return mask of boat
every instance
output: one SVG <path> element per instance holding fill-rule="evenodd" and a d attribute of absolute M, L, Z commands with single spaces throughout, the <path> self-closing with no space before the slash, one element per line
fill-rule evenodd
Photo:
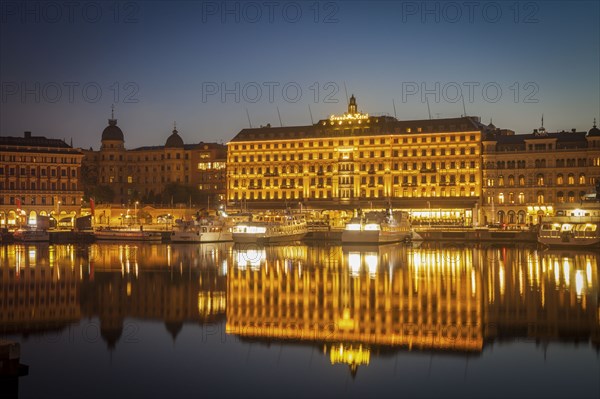
<path fill-rule="evenodd" d="M 394 215 L 393 210 L 390 208 L 386 210 L 384 215 L 377 214 L 367 217 L 356 212 L 354 216 L 346 225 L 341 237 L 342 244 L 377 244 L 398 242 L 411 240 L 413 234 L 410 222 L 406 212 L 398 212 L 399 219 Z"/>
<path fill-rule="evenodd" d="M 180 224 L 177 228 L 172 231 L 170 238 L 171 242 L 177 242 L 182 243 L 189 242 L 193 243 L 210 242 L 225 242 L 233 240 L 231 229 L 225 222 L 217 220 L 201 220 L 192 223 L 188 222 Z"/>
<path fill-rule="evenodd" d="M 555 211 L 555 215 L 543 217 L 540 226 L 538 233 L 538 242 L 548 247 L 596 247 L 600 246 L 600 202 L 590 202 L 587 203 L 583 202 L 576 207 L 575 205 L 557 207 Z"/>
<path fill-rule="evenodd" d="M 158 242 L 162 240 L 162 233 L 155 231 L 146 231 L 141 228 L 139 230 L 129 229 L 119 229 L 107 227 L 105 228 L 99 228 L 94 231 L 94 235 L 97 240 L 127 241 L 145 241 Z"/>
<path fill-rule="evenodd" d="M 284 214 L 266 214 L 253 217 L 251 221 L 238 223 L 232 228 L 232 237 L 234 242 L 239 243 L 267 243 L 291 241 L 301 240 L 308 232 L 307 224 L 304 216 L 286 213 Z"/>
<path fill-rule="evenodd" d="M 49 242 L 49 233 L 47 230 L 43 229 L 24 227 L 22 227 L 14 231 L 13 235 L 14 241 L 27 242 Z"/>

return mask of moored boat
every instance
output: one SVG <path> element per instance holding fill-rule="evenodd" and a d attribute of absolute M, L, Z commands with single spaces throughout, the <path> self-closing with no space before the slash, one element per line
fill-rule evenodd
<path fill-rule="evenodd" d="M 412 236 L 412 231 L 410 222 L 405 212 L 399 212 L 396 217 L 392 210 L 388 209 L 384 216 L 378 215 L 372 216 L 368 218 L 363 216 L 355 215 L 346 225 L 341 238 L 342 243 L 347 244 L 355 243 L 358 244 L 371 244 L 390 243 L 410 240 Z"/>
<path fill-rule="evenodd" d="M 578 207 L 573 206 L 571 207 L 564 206 L 556 209 L 554 216 L 549 216 L 542 219 L 538 233 L 538 242 L 549 247 L 596 247 L 600 246 L 600 202 L 581 203 Z"/>
<path fill-rule="evenodd" d="M 13 233 L 13 237 L 15 241 L 26 242 L 49 242 L 49 233 L 46 229 L 29 228 L 23 227 L 18 229 Z"/>
<path fill-rule="evenodd" d="M 308 231 L 306 220 L 302 215 L 284 214 L 267 214 L 255 217 L 252 221 L 235 224 L 232 230 L 232 237 L 234 242 L 239 243 L 267 243 L 302 240 Z"/>
<path fill-rule="evenodd" d="M 225 223 L 220 221 L 209 221 L 203 220 L 203 221 L 192 223 L 186 223 L 173 230 L 170 237 L 171 242 L 178 242 L 182 243 L 189 242 L 193 243 L 210 242 L 225 242 L 233 240 L 232 236 L 231 227 Z"/>
<path fill-rule="evenodd" d="M 155 231 L 146 231 L 142 229 L 138 230 L 126 229 L 100 228 L 94 231 L 94 235 L 97 240 L 126 241 L 149 241 L 156 242 L 162 240 L 162 233 Z"/>

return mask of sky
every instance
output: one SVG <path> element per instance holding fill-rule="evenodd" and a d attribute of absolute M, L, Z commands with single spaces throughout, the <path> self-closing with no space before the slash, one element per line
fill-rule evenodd
<path fill-rule="evenodd" d="M 0 5 L 0 136 L 21 136 L 24 132 L 71 141 L 75 147 L 99 149 L 102 130 L 107 126 L 112 104 L 128 149 L 148 145 L 163 145 L 175 125 L 186 144 L 204 141 L 228 143 L 243 127 L 308 125 L 332 114 L 344 113 L 349 95 L 355 94 L 359 110 L 373 115 L 386 113 L 402 120 L 457 117 L 465 114 L 481 117 L 483 122 L 527 134 L 541 125 L 542 114 L 547 131 L 590 130 L 594 118 L 600 119 L 600 1 L 460 1 L 456 2 L 386 1 L 256 1 L 141 1 L 23 2 L 1 0 Z"/>

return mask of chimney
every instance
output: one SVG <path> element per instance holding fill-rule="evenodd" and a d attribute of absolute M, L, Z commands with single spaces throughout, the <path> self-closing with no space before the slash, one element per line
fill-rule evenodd
<path fill-rule="evenodd" d="M 572 128 L 571 131 L 572 133 L 576 133 L 576 129 L 574 128 Z"/>
<path fill-rule="evenodd" d="M 31 138 L 31 131 L 25 131 L 24 134 L 24 138 Z"/>

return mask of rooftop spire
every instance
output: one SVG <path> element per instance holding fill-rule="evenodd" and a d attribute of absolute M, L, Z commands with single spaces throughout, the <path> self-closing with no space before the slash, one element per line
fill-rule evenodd
<path fill-rule="evenodd" d="M 173 124 L 174 128 L 173 132 L 177 132 L 176 126 L 176 122 L 175 120 Z"/>
<path fill-rule="evenodd" d="M 111 117 L 108 122 L 110 126 L 115 126 L 117 122 L 117 121 L 114 117 L 114 104 L 111 104 Z"/>
<path fill-rule="evenodd" d="M 594 120 L 593 127 L 596 128 L 596 118 L 594 118 Z"/>
<path fill-rule="evenodd" d="M 348 108 L 348 113 L 351 114 L 356 114 L 357 112 L 357 107 L 356 100 L 353 94 L 352 94 L 349 101 Z"/>

